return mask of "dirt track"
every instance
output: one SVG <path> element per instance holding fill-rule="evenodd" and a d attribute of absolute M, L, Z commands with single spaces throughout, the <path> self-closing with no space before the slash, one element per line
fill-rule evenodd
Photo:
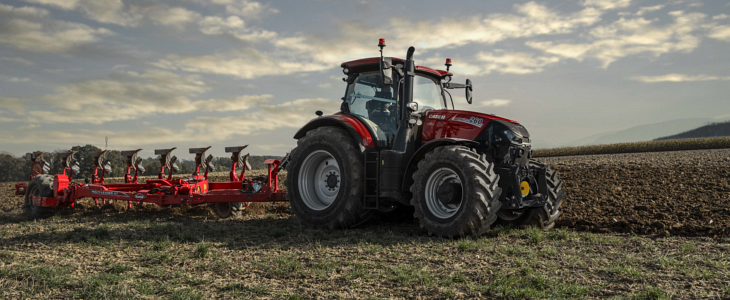
<path fill-rule="evenodd" d="M 559 218 L 557 227 L 570 228 L 581 231 L 629 233 L 654 235 L 703 236 L 730 236 L 730 149 L 710 150 L 583 156 L 545 158 L 539 159 L 559 171 L 559 176 L 563 179 L 566 196 L 563 203 L 563 215 Z M 13 195 L 13 183 L 1 183 L 0 188 L 0 209 L 4 212 L 20 212 L 22 197 Z M 288 213 L 288 204 L 255 204 L 248 213 L 272 212 L 282 214 Z M 90 200 L 85 200 L 84 213 L 102 212 L 91 206 Z M 161 209 L 152 205 L 146 205 L 144 211 L 153 212 Z M 116 210 L 123 210 L 126 203 L 118 203 L 114 206 Z M 225 180 L 222 173 L 210 179 Z"/>

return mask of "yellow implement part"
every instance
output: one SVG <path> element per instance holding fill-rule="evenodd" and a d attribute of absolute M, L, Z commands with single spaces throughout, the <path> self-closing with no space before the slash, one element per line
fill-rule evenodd
<path fill-rule="evenodd" d="M 527 181 L 523 181 L 520 185 L 520 187 L 521 193 L 523 197 L 528 195 L 530 192 L 530 187 L 528 182 Z"/>

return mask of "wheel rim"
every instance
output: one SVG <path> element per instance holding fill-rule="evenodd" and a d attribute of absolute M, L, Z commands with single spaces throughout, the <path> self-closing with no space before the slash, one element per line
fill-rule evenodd
<path fill-rule="evenodd" d="M 458 175 L 452 169 L 446 168 L 439 168 L 430 175 L 427 181 L 425 191 L 425 198 L 428 209 L 434 216 L 440 219 L 447 219 L 454 216 L 459 210 L 463 202 L 463 185 Z M 461 190 L 461 198 L 458 204 L 444 204 L 438 199 L 437 192 L 443 184 L 458 184 Z"/>
<path fill-rule="evenodd" d="M 335 158 L 329 152 L 322 150 L 318 150 L 309 154 L 303 162 L 298 177 L 298 184 L 299 192 L 305 205 L 312 210 L 320 211 L 330 207 L 337 197 L 340 189 L 341 173 L 340 168 Z"/>

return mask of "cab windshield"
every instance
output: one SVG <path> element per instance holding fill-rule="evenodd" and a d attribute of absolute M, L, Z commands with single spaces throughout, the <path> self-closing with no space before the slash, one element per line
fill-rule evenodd
<path fill-rule="evenodd" d="M 345 98 L 349 105 L 350 113 L 361 117 L 369 122 L 368 124 L 379 137 L 385 138 L 390 135 L 395 133 L 396 128 L 397 108 L 397 84 L 389 85 L 382 84 L 379 72 L 370 72 L 360 74 L 354 82 L 348 86 L 347 94 Z"/>
<path fill-rule="evenodd" d="M 378 137 L 382 140 L 387 140 L 394 136 L 397 126 L 398 110 L 400 99 L 402 84 L 398 84 L 399 78 L 394 78 L 395 84 L 389 85 L 383 85 L 379 72 L 364 72 L 359 75 L 352 84 L 348 84 L 345 100 L 349 106 L 350 114 L 356 115 L 362 118 Z M 414 79 L 414 102 L 418 103 L 418 110 L 422 112 L 429 109 L 444 109 L 445 105 L 440 86 L 438 81 L 418 74 Z"/>

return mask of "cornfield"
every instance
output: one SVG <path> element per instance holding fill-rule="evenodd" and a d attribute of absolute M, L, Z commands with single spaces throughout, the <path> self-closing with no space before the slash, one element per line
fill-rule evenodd
<path fill-rule="evenodd" d="M 570 156 L 581 155 L 610 154 L 648 152 L 671 151 L 713 149 L 730 148 L 730 137 L 716 137 L 714 138 L 704 138 L 658 141 L 638 142 L 574 147 L 569 147 L 546 149 L 538 149 L 533 151 L 533 157 L 539 157 Z"/>

